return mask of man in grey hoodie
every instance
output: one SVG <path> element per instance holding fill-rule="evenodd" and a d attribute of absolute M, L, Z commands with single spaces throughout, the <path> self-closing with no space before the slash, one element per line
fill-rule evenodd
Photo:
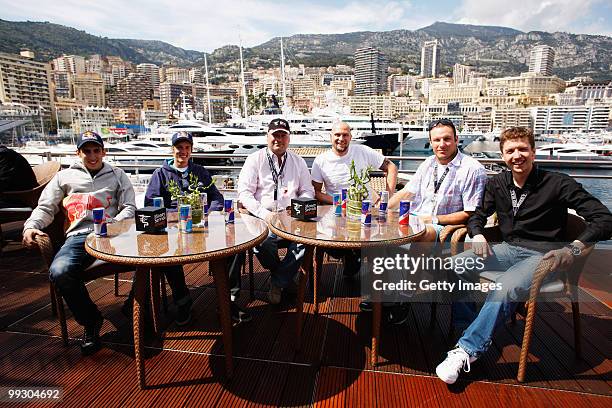
<path fill-rule="evenodd" d="M 81 348 L 82 354 L 89 355 L 100 349 L 101 345 L 99 334 L 103 322 L 103 318 L 97 307 L 90 298 L 81 275 L 82 270 L 93 263 L 94 258 L 86 252 L 84 244 L 88 234 L 93 231 L 92 209 L 101 207 L 105 209 L 105 218 L 108 223 L 133 217 L 135 212 L 135 195 L 132 185 L 124 171 L 103 162 L 105 151 L 103 141 L 99 135 L 93 132 L 85 132 L 77 138 L 77 153 L 79 159 L 67 169 L 56 174 L 43 191 L 36 207 L 24 225 L 23 244 L 30 248 L 36 245 L 34 240 L 37 235 L 45 234 L 41 230 L 51 224 L 56 213 L 64 211 L 69 222 L 66 232 L 66 241 L 56 255 L 50 267 L 50 277 L 66 302 L 76 321 L 85 328 Z"/>

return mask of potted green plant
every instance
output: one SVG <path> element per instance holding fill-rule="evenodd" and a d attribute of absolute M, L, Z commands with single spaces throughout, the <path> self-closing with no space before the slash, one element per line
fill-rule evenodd
<path fill-rule="evenodd" d="M 361 216 L 362 201 L 368 198 L 368 189 L 367 184 L 370 180 L 370 173 L 373 169 L 370 165 L 359 172 L 357 171 L 354 160 L 351 163 L 350 170 L 349 187 L 347 193 L 347 218 L 351 221 L 356 221 L 360 220 Z"/>
<path fill-rule="evenodd" d="M 214 177 L 208 186 L 204 186 L 194 174 L 190 172 L 189 177 L 189 185 L 185 191 L 182 190 L 176 181 L 172 180 L 168 181 L 167 189 L 173 200 L 177 200 L 177 206 L 183 204 L 187 204 L 191 205 L 192 213 L 192 220 L 193 224 L 200 224 L 202 220 L 203 209 L 201 197 L 201 193 L 208 189 L 215 181 Z"/>

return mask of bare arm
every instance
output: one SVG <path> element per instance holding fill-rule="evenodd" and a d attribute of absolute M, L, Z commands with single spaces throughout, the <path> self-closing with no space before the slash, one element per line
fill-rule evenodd
<path fill-rule="evenodd" d="M 390 196 L 393 196 L 397 182 L 397 178 L 398 170 L 396 165 L 389 159 L 386 158 L 380 168 L 386 175 L 386 190 L 388 191 Z"/>
<path fill-rule="evenodd" d="M 333 200 L 331 196 L 328 194 L 322 192 L 322 189 L 323 183 L 319 183 L 315 181 L 311 181 L 314 188 L 315 193 L 315 197 L 320 203 L 325 204 L 333 204 Z"/>
<path fill-rule="evenodd" d="M 449 225 L 466 224 L 468 220 L 472 213 L 467 211 L 461 211 L 442 215 L 437 215 L 438 221 L 440 225 Z M 432 219 L 432 215 L 419 216 L 423 221 L 427 223 L 431 223 Z"/>
<path fill-rule="evenodd" d="M 408 191 L 408 185 L 406 185 L 403 189 L 392 195 L 389 201 L 388 206 L 389 209 L 395 208 L 399 207 L 399 204 L 401 200 L 411 200 L 414 198 L 414 194 Z"/>

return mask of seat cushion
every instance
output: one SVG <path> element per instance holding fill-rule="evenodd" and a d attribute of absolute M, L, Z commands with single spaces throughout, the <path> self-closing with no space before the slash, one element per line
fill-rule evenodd
<path fill-rule="evenodd" d="M 552 281 L 544 283 L 540 289 L 540 293 L 554 293 L 563 292 L 565 287 L 564 282 L 561 280 L 557 279 Z M 498 271 L 483 271 L 480 275 L 481 278 L 489 281 L 496 282 L 497 280 L 504 272 Z"/>

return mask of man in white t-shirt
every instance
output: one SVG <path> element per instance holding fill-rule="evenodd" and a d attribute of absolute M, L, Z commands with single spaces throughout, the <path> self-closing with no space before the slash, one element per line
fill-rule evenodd
<path fill-rule="evenodd" d="M 330 136 L 331 142 L 331 149 L 317 156 L 313 163 L 311 172 L 312 182 L 315 192 L 315 197 L 320 202 L 326 204 L 333 204 L 333 198 L 331 194 L 339 192 L 344 188 L 348 188 L 350 184 L 350 167 L 353 160 L 358 173 L 370 166 L 375 170 L 379 169 L 386 173 L 386 188 L 390 196 L 394 193 L 397 179 L 397 168 L 395 164 L 381 154 L 367 146 L 350 144 L 352 137 L 350 126 L 343 122 L 337 122 L 332 128 Z M 344 276 L 352 276 L 359 271 L 360 251 L 331 251 L 332 257 L 344 257 Z M 376 206 L 380 198 L 379 192 L 369 190 L 369 197 Z M 324 185 L 326 193 L 321 192 Z"/>

